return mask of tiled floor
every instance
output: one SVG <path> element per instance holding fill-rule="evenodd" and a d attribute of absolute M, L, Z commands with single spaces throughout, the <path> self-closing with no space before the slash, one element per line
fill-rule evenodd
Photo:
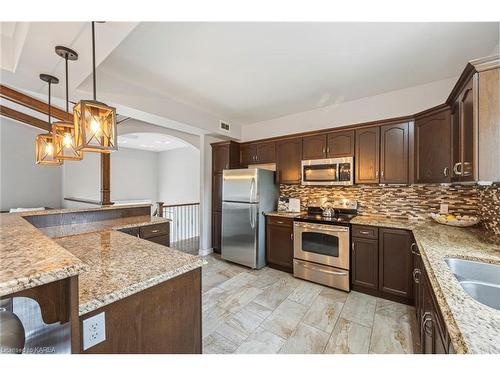
<path fill-rule="evenodd" d="M 261 270 L 255 271 L 223 261 L 216 254 L 206 257 L 208 263 L 203 269 L 203 353 L 414 353 L 413 335 L 415 324 L 414 309 L 408 306 L 355 292 L 347 293 L 294 278 L 289 274 L 266 267 Z"/>

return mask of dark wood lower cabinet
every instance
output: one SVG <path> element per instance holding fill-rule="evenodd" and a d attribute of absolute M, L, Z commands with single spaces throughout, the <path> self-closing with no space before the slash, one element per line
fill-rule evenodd
<path fill-rule="evenodd" d="M 447 354 L 454 353 L 444 321 L 430 282 L 422 262 L 421 258 L 415 244 L 413 250 L 414 269 L 413 273 L 414 287 L 413 288 L 419 340 L 421 353 L 426 354 Z"/>
<path fill-rule="evenodd" d="M 269 216 L 265 219 L 267 220 L 266 231 L 266 255 L 269 266 L 280 270 L 292 273 L 293 271 L 293 219 Z"/>
<path fill-rule="evenodd" d="M 193 270 L 157 285 L 105 306 L 80 317 L 80 332 L 83 320 L 105 311 L 106 335 L 106 340 L 82 352 L 90 354 L 136 354 L 140 353 L 183 354 L 200 354 L 202 350 L 201 313 L 201 267 Z"/>
<path fill-rule="evenodd" d="M 156 224 L 120 229 L 119 231 L 139 238 L 143 239 L 166 246 L 170 246 L 170 225 L 169 221 L 164 223 Z"/>
<path fill-rule="evenodd" d="M 353 237 L 352 242 L 352 283 L 353 285 L 374 290 L 378 290 L 378 242 L 376 239 L 362 238 L 357 238 Z"/>
<path fill-rule="evenodd" d="M 221 238 L 222 216 L 222 212 L 216 211 L 214 211 L 212 217 L 212 245 L 214 252 L 219 253 L 221 252 Z"/>
<path fill-rule="evenodd" d="M 413 269 L 411 249 L 412 240 L 412 236 L 410 232 L 404 230 L 384 228 L 379 228 L 379 290 L 383 292 L 404 298 L 410 303 L 413 296 L 412 285 L 412 273 Z"/>
<path fill-rule="evenodd" d="M 353 235 L 352 240 L 351 282 L 353 290 L 402 303 L 413 305 L 412 275 L 413 267 L 411 253 L 411 233 L 405 230 L 353 225 L 352 230 Z"/>

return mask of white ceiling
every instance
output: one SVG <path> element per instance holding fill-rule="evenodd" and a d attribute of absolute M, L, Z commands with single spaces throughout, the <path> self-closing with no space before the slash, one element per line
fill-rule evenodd
<path fill-rule="evenodd" d="M 148 151 L 158 152 L 176 149 L 186 147 L 189 145 L 178 138 L 158 133 L 131 133 L 118 136 L 118 144 L 120 148 L 129 148 Z"/>
<path fill-rule="evenodd" d="M 161 96 L 171 97 L 220 115 L 224 119 L 246 124 L 417 85 L 458 76 L 469 60 L 488 55 L 499 42 L 499 23 L 141 23 L 106 59 L 99 67 L 117 79 L 146 87 Z"/>

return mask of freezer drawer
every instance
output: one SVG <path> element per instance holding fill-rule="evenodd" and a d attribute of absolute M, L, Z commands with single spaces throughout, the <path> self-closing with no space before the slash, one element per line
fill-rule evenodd
<path fill-rule="evenodd" d="M 300 260 L 294 259 L 293 264 L 293 275 L 296 277 L 317 283 L 346 291 L 349 291 L 349 271 L 341 269 Z"/>

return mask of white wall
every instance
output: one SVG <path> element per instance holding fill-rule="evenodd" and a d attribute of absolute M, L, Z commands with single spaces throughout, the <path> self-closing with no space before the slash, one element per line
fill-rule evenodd
<path fill-rule="evenodd" d="M 158 193 L 158 153 L 124 148 L 123 147 L 111 154 L 111 201 L 130 200 L 149 200 L 153 203 L 157 201 Z M 73 162 L 66 162 L 63 169 L 63 197 L 73 197 L 100 200 L 100 155 L 96 153 L 85 153 L 83 161 Z M 63 202 L 63 207 L 71 207 L 71 202 Z"/>
<path fill-rule="evenodd" d="M 44 133 L 41 130 L 0 116 L 0 202 L 1 210 L 6 210 L 17 207 L 46 207 L 59 208 L 61 200 L 61 167 L 53 166 L 39 166 L 35 164 L 35 152 L 34 141 L 37 134 Z"/>
<path fill-rule="evenodd" d="M 200 152 L 193 147 L 189 146 L 182 148 L 160 152 L 159 159 L 158 199 L 166 204 L 170 204 L 193 203 L 200 202 Z"/>
<path fill-rule="evenodd" d="M 452 88 L 456 82 L 458 78 L 450 78 L 404 89 L 393 91 L 378 95 L 319 108 L 253 124 L 242 126 L 242 140 L 247 141 L 302 132 L 347 125 L 396 117 L 411 115 L 440 104 L 444 103 Z"/>

